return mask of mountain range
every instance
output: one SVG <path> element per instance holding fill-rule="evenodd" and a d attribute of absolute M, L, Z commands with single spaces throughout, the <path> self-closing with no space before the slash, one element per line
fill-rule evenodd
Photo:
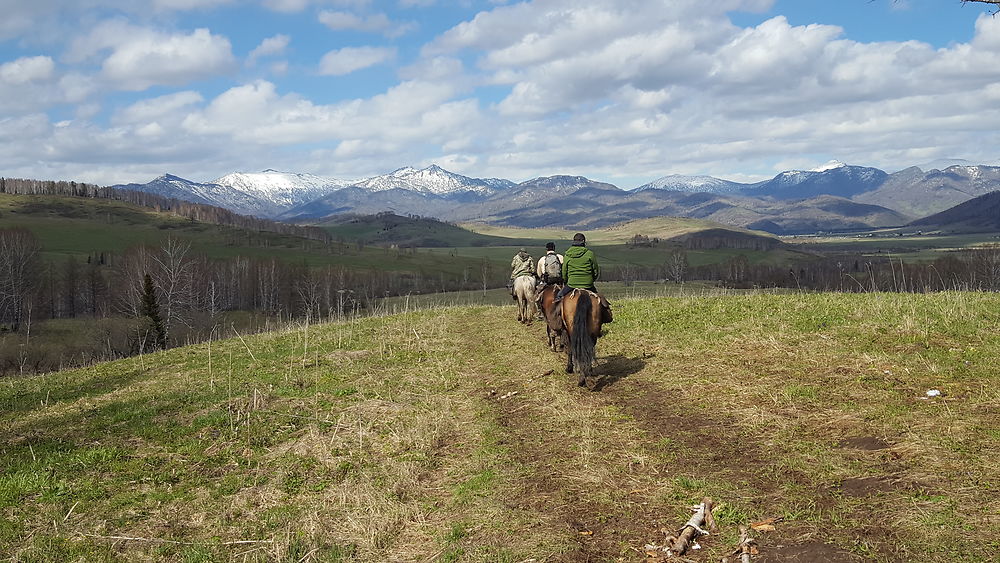
<path fill-rule="evenodd" d="M 580 176 L 545 176 L 519 183 L 497 178 L 470 178 L 433 165 L 422 169 L 403 167 L 381 176 L 351 180 L 268 170 L 257 173 L 233 173 L 204 184 L 166 174 L 146 184 L 128 184 L 113 186 L 223 207 L 239 213 L 287 221 L 312 222 L 334 215 L 347 213 L 372 214 L 384 211 L 433 217 L 449 221 L 476 221 L 523 227 L 554 226 L 583 229 L 601 227 L 633 219 L 668 215 L 707 219 L 726 224 L 780 234 L 791 234 L 904 225 L 919 217 L 937 213 L 981 195 L 1000 189 L 1000 167 L 959 163 L 941 169 L 916 166 L 891 174 L 875 168 L 833 162 L 813 170 L 782 172 L 770 180 L 754 183 L 741 183 L 705 176 L 666 176 L 630 191 Z"/>

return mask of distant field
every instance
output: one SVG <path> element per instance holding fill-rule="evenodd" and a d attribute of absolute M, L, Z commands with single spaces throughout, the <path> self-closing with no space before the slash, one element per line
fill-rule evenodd
<path fill-rule="evenodd" d="M 602 229 L 585 232 L 589 243 L 602 244 L 623 244 L 637 234 L 653 238 L 668 239 L 701 230 L 721 227 L 718 223 L 698 219 L 671 217 L 661 217 L 631 221 Z M 530 229 L 489 225 L 480 223 L 465 223 L 460 226 L 472 231 L 485 235 L 510 238 L 527 238 L 546 241 L 550 240 L 560 244 L 568 245 L 577 231 L 561 229 Z M 742 232 L 752 232 L 734 227 L 725 227 L 732 230 Z M 766 233 L 757 233 L 766 236 L 772 236 Z"/>
<path fill-rule="evenodd" d="M 989 244 L 1000 244 L 1000 233 L 947 234 L 943 235 L 923 235 L 907 234 L 903 236 L 888 236 L 875 230 L 873 237 L 857 236 L 783 237 L 784 241 L 795 245 L 807 251 L 824 252 L 837 252 L 850 251 L 876 255 L 892 254 L 910 260 L 932 260 L 941 256 L 943 252 L 972 248 Z"/>
<path fill-rule="evenodd" d="M 704 537 L 690 560 L 714 563 L 736 546 L 739 525 L 780 517 L 772 531 L 755 531 L 762 561 L 991 561 L 1000 547 L 1000 439 L 995 412 L 1000 401 L 1000 298 L 995 294 L 727 294 L 616 300 L 616 319 L 598 345 L 599 392 L 583 390 L 562 370 L 563 359 L 544 348 L 542 326 L 519 326 L 512 306 L 451 307 L 309 327 L 193 346 L 50 375 L 0 380 L 0 552 L 17 561 L 109 560 L 386 561 L 639 561 L 689 518 L 689 506 L 707 495 L 715 500 L 720 533 Z"/>

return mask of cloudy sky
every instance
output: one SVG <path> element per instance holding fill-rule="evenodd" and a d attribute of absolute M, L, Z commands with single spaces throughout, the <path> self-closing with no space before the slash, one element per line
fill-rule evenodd
<path fill-rule="evenodd" d="M 234 171 L 285 170 L 353 179 L 432 162 L 464 175 L 524 180 L 543 175 L 578 174 L 630 188 L 667 174 L 704 174 L 736 180 L 757 180 L 787 169 L 809 169 L 833 159 L 891 170 L 947 157 L 995 164 L 1000 158 L 1000 17 L 991 16 L 984 5 L 947 0 L 367 0 L 0 0 L 0 176 L 112 183 L 149 180 L 166 172 L 205 182 Z"/>

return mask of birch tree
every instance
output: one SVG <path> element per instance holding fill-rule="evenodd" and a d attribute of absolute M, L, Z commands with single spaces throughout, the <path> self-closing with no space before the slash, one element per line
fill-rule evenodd
<path fill-rule="evenodd" d="M 0 315 L 12 324 L 13 331 L 18 331 L 24 318 L 25 311 L 29 309 L 31 304 L 31 295 L 37 283 L 39 244 L 34 235 L 26 229 L 0 229 Z"/>

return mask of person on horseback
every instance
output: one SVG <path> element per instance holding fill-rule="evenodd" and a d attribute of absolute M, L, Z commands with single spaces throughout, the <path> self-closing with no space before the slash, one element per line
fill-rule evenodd
<path fill-rule="evenodd" d="M 557 301 L 574 289 L 585 289 L 596 292 L 595 281 L 600 277 L 600 269 L 594 254 L 586 245 L 586 237 L 581 233 L 575 233 L 572 245 L 565 253 L 561 274 L 565 285 L 556 297 Z"/>
<path fill-rule="evenodd" d="M 593 252 L 586 247 L 586 238 L 581 232 L 574 235 L 572 246 L 565 252 L 562 273 L 565 284 L 554 299 L 554 303 L 559 303 L 564 296 L 576 289 L 583 289 L 598 293 L 594 283 L 600 277 L 600 269 Z M 600 301 L 602 323 L 609 323 L 614 322 L 610 303 L 605 297 L 598 294 Z"/>
<path fill-rule="evenodd" d="M 511 295 L 516 299 L 514 295 L 513 283 L 515 279 L 521 276 L 535 276 L 534 267 L 534 260 L 527 252 L 525 248 L 520 248 L 519 252 L 515 254 L 512 260 L 511 265 L 512 272 L 510 278 Z"/>
<path fill-rule="evenodd" d="M 539 259 L 537 263 L 536 274 L 543 284 L 550 284 L 557 285 L 563 283 L 562 270 L 564 259 L 563 255 L 555 253 L 555 245 L 552 241 L 546 244 L 546 254 Z"/>

